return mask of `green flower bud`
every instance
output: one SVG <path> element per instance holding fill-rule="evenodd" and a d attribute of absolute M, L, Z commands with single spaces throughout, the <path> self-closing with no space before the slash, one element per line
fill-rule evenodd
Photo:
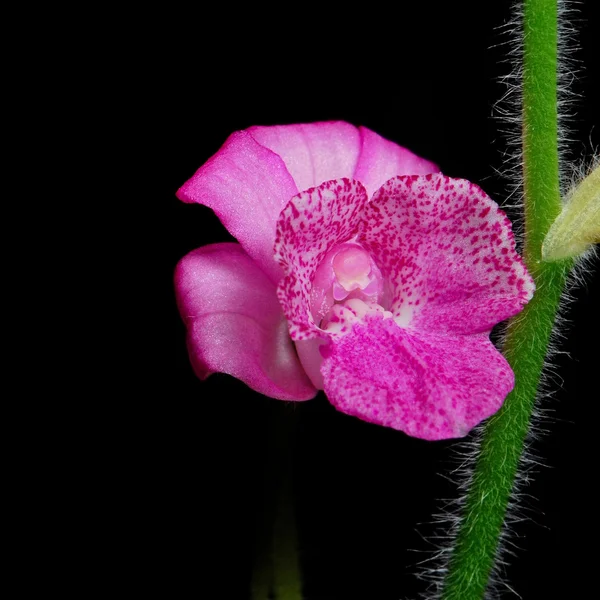
<path fill-rule="evenodd" d="M 572 190 L 562 211 L 550 228 L 542 245 L 542 260 L 547 261 L 552 261 L 579 256 L 588 249 L 591 244 L 600 242 L 600 164 L 596 164 L 595 168 Z"/>

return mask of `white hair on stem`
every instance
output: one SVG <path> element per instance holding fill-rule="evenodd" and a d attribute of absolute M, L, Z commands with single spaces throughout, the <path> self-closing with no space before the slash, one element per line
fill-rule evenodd
<path fill-rule="evenodd" d="M 539 511 L 532 504 L 535 499 L 525 491 L 537 471 L 545 466 L 543 458 L 535 453 L 535 441 L 549 432 L 549 427 L 556 419 L 547 405 L 561 385 L 562 381 L 553 362 L 554 356 L 561 354 L 560 343 L 567 329 L 566 309 L 573 299 L 571 292 L 576 288 L 584 285 L 590 274 L 592 263 L 598 256 L 597 247 L 593 246 L 576 260 L 562 295 L 543 368 L 530 425 L 519 464 L 485 597 L 489 600 L 505 597 L 520 598 L 518 591 L 513 589 L 506 577 L 507 567 L 520 549 L 513 526 L 523 520 L 534 521 Z M 506 64 L 510 65 L 510 72 L 499 79 L 505 87 L 505 93 L 495 104 L 494 111 L 506 144 L 501 167 L 495 171 L 505 182 L 506 194 L 502 207 L 511 218 L 518 251 L 522 252 L 524 239 L 522 123 L 523 28 L 523 2 L 514 2 L 510 19 L 499 28 L 500 44 L 507 49 Z M 454 545 L 462 522 L 462 517 L 483 434 L 483 426 L 479 426 L 454 448 L 453 467 L 448 474 L 441 474 L 458 487 L 458 498 L 441 500 L 440 511 L 433 516 L 434 535 L 422 536 L 431 548 L 425 551 L 427 557 L 419 563 L 417 576 L 428 584 L 426 591 L 419 596 L 424 600 L 436 600 L 440 598 Z M 577 94 L 572 86 L 582 68 L 575 56 L 578 49 L 575 27 L 578 3 L 572 0 L 558 0 L 558 142 L 561 198 L 568 198 L 569 192 L 599 161 L 597 149 L 592 148 L 593 159 L 570 162 L 571 142 L 568 125 L 577 105 Z M 506 329 L 494 331 L 493 339 L 498 347 L 502 348 Z"/>

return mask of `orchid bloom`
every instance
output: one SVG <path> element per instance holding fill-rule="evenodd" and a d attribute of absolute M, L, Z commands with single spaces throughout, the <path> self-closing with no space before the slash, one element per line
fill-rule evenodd
<path fill-rule="evenodd" d="M 232 134 L 221 148 L 177 193 L 181 200 L 210 206 L 239 243 L 212 244 L 190 252 L 178 264 L 175 279 L 179 309 L 188 328 L 188 348 L 195 372 L 202 380 L 215 371 L 232 374 L 266 396 L 286 400 L 308 400 L 322 388 L 331 403 L 344 413 L 430 440 L 464 436 L 479 422 L 496 412 L 514 385 L 514 376 L 507 362 L 488 339 L 492 326 L 519 312 L 532 296 L 535 286 L 516 251 L 509 219 L 477 185 L 442 175 L 435 165 L 369 130 L 338 121 L 311 124 L 252 128 Z"/>

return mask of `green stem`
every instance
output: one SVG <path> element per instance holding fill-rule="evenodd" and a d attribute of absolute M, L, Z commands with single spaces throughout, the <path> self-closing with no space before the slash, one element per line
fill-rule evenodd
<path fill-rule="evenodd" d="M 546 354 L 560 299 L 571 262 L 542 263 L 541 246 L 547 231 L 561 209 L 559 182 L 557 95 L 557 52 L 558 32 L 557 0 L 525 0 L 523 22 L 523 139 L 525 222 L 524 260 L 536 283 L 536 294 L 522 313 L 509 323 L 504 352 L 515 373 L 515 388 L 507 398 L 501 410 L 486 423 L 467 497 L 463 516 L 451 557 L 442 595 L 443 600 L 481 600 L 484 596 L 497 551 L 499 540 L 528 430 Z"/>
<path fill-rule="evenodd" d="M 279 490 L 273 534 L 273 552 L 274 574 L 273 587 L 275 600 L 302 600 L 301 577 L 298 553 L 298 541 L 293 496 L 292 458 L 290 454 Z"/>
<path fill-rule="evenodd" d="M 293 493 L 293 452 L 295 436 L 296 407 L 282 402 L 275 401 L 271 403 L 270 435 L 264 485 L 263 517 L 258 527 L 255 560 L 251 585 L 251 600 L 302 600 L 301 577 Z"/>

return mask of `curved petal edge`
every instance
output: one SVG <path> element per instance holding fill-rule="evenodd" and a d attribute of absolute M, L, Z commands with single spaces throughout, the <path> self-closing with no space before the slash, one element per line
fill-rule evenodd
<path fill-rule="evenodd" d="M 294 345 L 289 336 L 286 320 L 277 299 L 275 286 L 238 244 L 224 243 L 206 246 L 193 251 L 180 260 L 175 273 L 175 286 L 179 310 L 188 330 L 188 348 L 192 364 L 197 375 L 203 380 L 214 372 L 227 373 L 243 381 L 254 390 L 270 397 L 285 400 L 307 400 L 315 396 L 316 392 L 299 362 Z"/>
<path fill-rule="evenodd" d="M 235 237 L 245 250 L 269 276 L 274 283 L 283 276 L 273 257 L 273 246 L 278 216 L 290 199 L 299 192 L 282 159 L 276 154 L 260 144 L 245 130 L 232 134 L 218 152 L 201 167 L 177 192 L 177 197 L 184 202 L 195 202 L 210 207 L 230 233 Z"/>

